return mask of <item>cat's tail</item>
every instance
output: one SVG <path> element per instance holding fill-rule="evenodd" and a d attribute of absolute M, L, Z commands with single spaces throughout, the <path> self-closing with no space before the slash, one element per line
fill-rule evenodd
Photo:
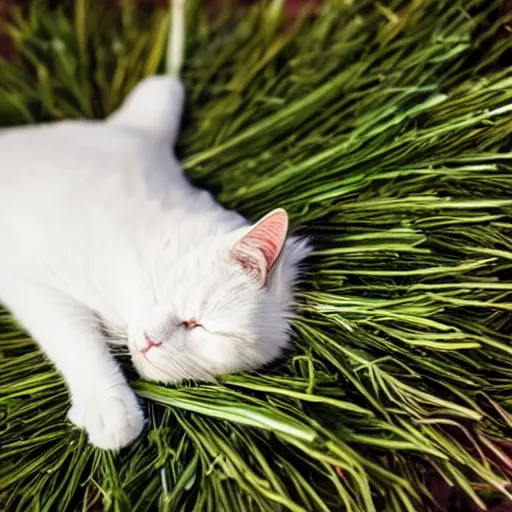
<path fill-rule="evenodd" d="M 151 136 L 171 145 L 175 144 L 178 137 L 185 100 L 185 90 L 179 78 L 185 51 L 185 0 L 169 0 L 171 22 L 168 40 L 167 57 L 167 76 L 152 76 L 145 79 L 132 91 L 118 110 L 112 114 L 107 121 L 143 131 Z"/>
<path fill-rule="evenodd" d="M 152 137 L 171 145 L 175 144 L 179 134 L 185 99 L 185 89 L 179 78 L 175 76 L 163 75 L 165 76 L 151 76 L 146 78 L 135 87 L 125 100 L 119 109 L 108 118 L 107 122 L 143 131 Z"/>

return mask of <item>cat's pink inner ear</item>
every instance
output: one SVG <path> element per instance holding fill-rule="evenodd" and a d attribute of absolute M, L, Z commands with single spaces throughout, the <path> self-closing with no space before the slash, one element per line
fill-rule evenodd
<path fill-rule="evenodd" d="M 288 216 L 285 210 L 281 209 L 277 209 L 268 214 L 264 217 L 240 240 L 236 243 L 231 252 L 232 257 L 247 270 L 251 272 L 260 282 L 263 287 L 266 284 L 269 271 L 271 270 L 280 255 L 286 239 L 288 228 Z"/>

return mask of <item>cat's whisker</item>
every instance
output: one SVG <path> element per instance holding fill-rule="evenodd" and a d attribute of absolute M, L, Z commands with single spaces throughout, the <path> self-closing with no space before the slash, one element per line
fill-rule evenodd
<path fill-rule="evenodd" d="M 106 334 L 115 338 L 117 338 L 127 340 L 128 338 L 128 336 L 126 332 L 124 331 L 118 330 L 120 331 L 112 330 L 105 330 Z"/>
<path fill-rule="evenodd" d="M 162 367 L 158 366 L 151 361 L 150 362 L 164 374 L 169 375 L 172 373 L 177 376 L 176 381 L 179 381 L 185 379 L 195 379 L 203 377 L 204 379 L 206 374 L 209 378 L 211 376 L 205 371 L 198 372 L 198 366 L 196 361 L 189 361 L 188 358 L 181 358 L 178 360 L 171 354 L 164 352 L 162 359 L 166 362 Z M 176 373 L 170 371 L 172 368 Z"/>
<path fill-rule="evenodd" d="M 126 340 L 121 339 L 109 338 L 108 337 L 107 342 L 109 345 L 118 346 L 126 346 Z"/>

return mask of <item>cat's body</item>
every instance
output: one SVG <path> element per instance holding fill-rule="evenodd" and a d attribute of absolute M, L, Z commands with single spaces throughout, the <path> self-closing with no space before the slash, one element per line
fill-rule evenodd
<path fill-rule="evenodd" d="M 133 440 L 142 429 L 143 415 L 135 397 L 108 351 L 103 328 L 128 345 L 136 368 L 144 377 L 165 382 L 178 382 L 184 379 L 210 379 L 219 374 L 257 367 L 277 357 L 288 342 L 293 286 L 297 276 L 297 265 L 308 252 L 304 241 L 286 240 L 287 214 L 278 210 L 252 228 L 238 213 L 224 209 L 209 193 L 189 185 L 173 152 L 183 101 L 182 84 L 170 77 L 153 77 L 140 84 L 116 114 L 104 122 L 72 121 L 0 131 L 0 298 L 36 339 L 65 378 L 72 396 L 71 421 L 86 429 L 93 444 L 105 448 L 118 448 Z"/>

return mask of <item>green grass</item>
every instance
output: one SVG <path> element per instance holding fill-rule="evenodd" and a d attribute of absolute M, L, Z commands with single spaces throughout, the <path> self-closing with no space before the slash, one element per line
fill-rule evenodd
<path fill-rule="evenodd" d="M 287 208 L 297 232 L 311 235 L 315 246 L 299 294 L 293 353 L 261 373 L 226 376 L 218 385 L 191 385 L 175 389 L 141 381 L 130 371 L 136 392 L 143 398 L 149 423 L 143 437 L 118 455 L 93 449 L 65 420 L 68 399 L 63 383 L 40 352 L 4 312 L 0 318 L 0 508 L 7 510 L 90 510 L 101 502 L 106 510 L 281 511 L 411 511 L 436 507 L 428 483 L 437 477 L 482 508 L 500 494 L 511 499 L 512 429 L 512 70 L 509 66 L 512 42 L 506 27 L 511 20 L 498 1 L 432 0 L 325 2 L 318 19 L 303 18 L 291 27 L 283 25 L 280 0 L 243 12 L 227 6 L 212 20 L 207 20 L 196 2 L 189 2 L 189 36 L 184 72 L 189 101 L 180 152 L 190 178 L 214 191 L 223 203 L 254 219 L 278 205 Z M 122 11 L 105 13 L 98 3 L 79 0 L 51 14 L 44 2 L 33 1 L 29 9 L 17 14 L 8 29 L 17 49 L 12 62 L 0 61 L 0 124 L 6 125 L 72 117 L 101 117 L 112 110 L 143 76 L 164 70 L 168 13 L 139 8 L 125 0 Z"/>

